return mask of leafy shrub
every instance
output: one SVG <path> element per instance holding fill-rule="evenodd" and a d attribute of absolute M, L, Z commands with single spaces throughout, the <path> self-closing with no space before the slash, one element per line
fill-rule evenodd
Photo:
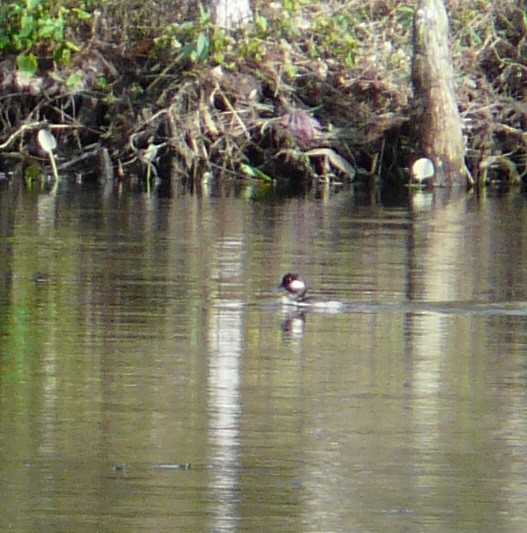
<path fill-rule="evenodd" d="M 90 17 L 89 13 L 77 8 L 57 7 L 55 2 L 48 0 L 15 0 L 10 2 L 3 2 L 0 6 L 0 50 L 19 54 L 18 66 L 23 69 L 25 65 L 34 65 L 34 60 L 24 61 L 21 56 L 35 57 L 29 52 L 38 47 L 51 50 L 54 60 L 67 64 L 72 51 L 77 51 L 76 45 L 65 38 L 65 28 L 68 20 L 84 20 Z"/>

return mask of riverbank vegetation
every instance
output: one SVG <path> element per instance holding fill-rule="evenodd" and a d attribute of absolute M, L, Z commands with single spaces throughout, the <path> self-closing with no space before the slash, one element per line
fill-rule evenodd
<path fill-rule="evenodd" d="M 204 179 L 255 179 L 263 182 L 312 183 L 318 181 L 336 183 L 353 180 L 407 182 L 407 166 L 420 156 L 410 142 L 414 115 L 411 76 L 413 7 L 394 0 L 356 0 L 253 2 L 254 20 L 248 26 L 229 31 L 214 26 L 206 9 L 190 2 L 163 0 L 155 2 L 104 0 L 9 0 L 0 6 L 0 171 L 12 172 L 12 179 L 38 179 L 48 160 L 36 143 L 37 133 L 45 124 L 57 138 L 57 166 L 62 176 L 78 172 L 84 179 L 129 180 L 137 176 L 149 182 L 182 179 L 192 188 Z M 451 50 L 457 75 L 457 95 L 467 142 L 467 166 L 477 184 L 523 182 L 527 174 L 527 21 L 525 3 L 514 0 L 452 0 L 447 3 L 451 27 Z"/>

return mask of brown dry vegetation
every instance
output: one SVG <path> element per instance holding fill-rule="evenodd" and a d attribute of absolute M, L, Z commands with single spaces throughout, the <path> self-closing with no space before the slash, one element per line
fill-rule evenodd
<path fill-rule="evenodd" d="M 412 9 L 397 0 L 332 0 L 328 2 L 289 1 L 285 9 L 281 2 L 255 1 L 253 7 L 259 19 L 252 27 L 229 34 L 213 28 L 189 2 L 92 0 L 86 7 L 101 14 L 68 27 L 68 38 L 81 47 L 67 66 L 54 63 L 45 44 L 38 47 L 40 71 L 29 81 L 16 73 L 14 57 L 5 55 L 0 65 L 0 168 L 15 168 L 25 178 L 39 160 L 34 134 L 45 120 L 59 139 L 59 170 L 126 180 L 132 176 L 185 179 L 191 186 L 206 177 L 268 179 L 307 182 L 319 179 L 337 181 L 353 179 L 407 181 L 406 165 L 419 155 L 409 143 L 413 122 L 411 74 Z M 451 23 L 452 52 L 457 74 L 457 93 L 467 139 L 467 165 L 478 184 L 498 180 L 509 183 L 522 182 L 527 172 L 527 21 L 525 6 L 515 0 L 453 0 L 447 2 Z M 182 28 L 190 19 L 196 23 Z"/>

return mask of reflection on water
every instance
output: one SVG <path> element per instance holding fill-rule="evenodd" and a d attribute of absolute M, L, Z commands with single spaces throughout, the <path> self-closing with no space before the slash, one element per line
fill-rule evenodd
<path fill-rule="evenodd" d="M 240 423 L 241 409 L 240 386 L 240 369 L 243 350 L 243 302 L 242 295 L 235 292 L 236 285 L 243 277 L 243 267 L 242 258 L 244 249 L 242 235 L 219 240 L 212 253 L 211 276 L 214 283 L 210 290 L 211 305 L 208 329 L 209 371 L 208 387 L 209 407 L 209 431 L 211 446 L 210 465 L 212 469 L 211 475 L 210 490 L 213 501 L 214 528 L 223 531 L 236 530 L 236 525 L 240 519 L 237 507 L 240 463 Z M 238 232 L 240 227 L 229 220 L 232 232 Z"/>
<path fill-rule="evenodd" d="M 166 530 L 211 531 L 250 530 L 321 531 L 524 530 L 527 525 L 523 486 L 527 454 L 526 367 L 527 210 L 522 196 L 445 197 L 421 193 L 407 204 L 382 206 L 352 190 L 321 198 L 260 198 L 243 192 L 163 198 L 61 186 L 56 196 L 4 188 L 0 200 L 0 424 L 2 528 L 18 530 Z M 272 292 L 285 271 L 299 270 L 319 292 L 348 304 L 342 314 L 282 309 Z"/>

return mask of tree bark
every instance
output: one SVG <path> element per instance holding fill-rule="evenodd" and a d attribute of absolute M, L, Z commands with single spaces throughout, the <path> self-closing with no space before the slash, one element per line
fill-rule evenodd
<path fill-rule="evenodd" d="M 414 16 L 414 26 L 413 41 L 414 53 L 412 71 L 414 98 L 418 112 L 417 123 L 417 143 L 421 151 L 418 157 L 427 157 L 434 163 L 435 173 L 430 182 L 435 187 L 465 187 L 473 182 L 465 163 L 465 142 L 454 87 L 454 72 L 449 47 L 449 27 L 447 14 L 443 0 L 421 0 Z"/>
<path fill-rule="evenodd" d="M 213 23 L 221 27 L 232 29 L 241 25 L 243 25 L 251 21 L 253 16 L 249 1 L 250 0 L 208 0 L 207 5 L 210 11 Z"/>

